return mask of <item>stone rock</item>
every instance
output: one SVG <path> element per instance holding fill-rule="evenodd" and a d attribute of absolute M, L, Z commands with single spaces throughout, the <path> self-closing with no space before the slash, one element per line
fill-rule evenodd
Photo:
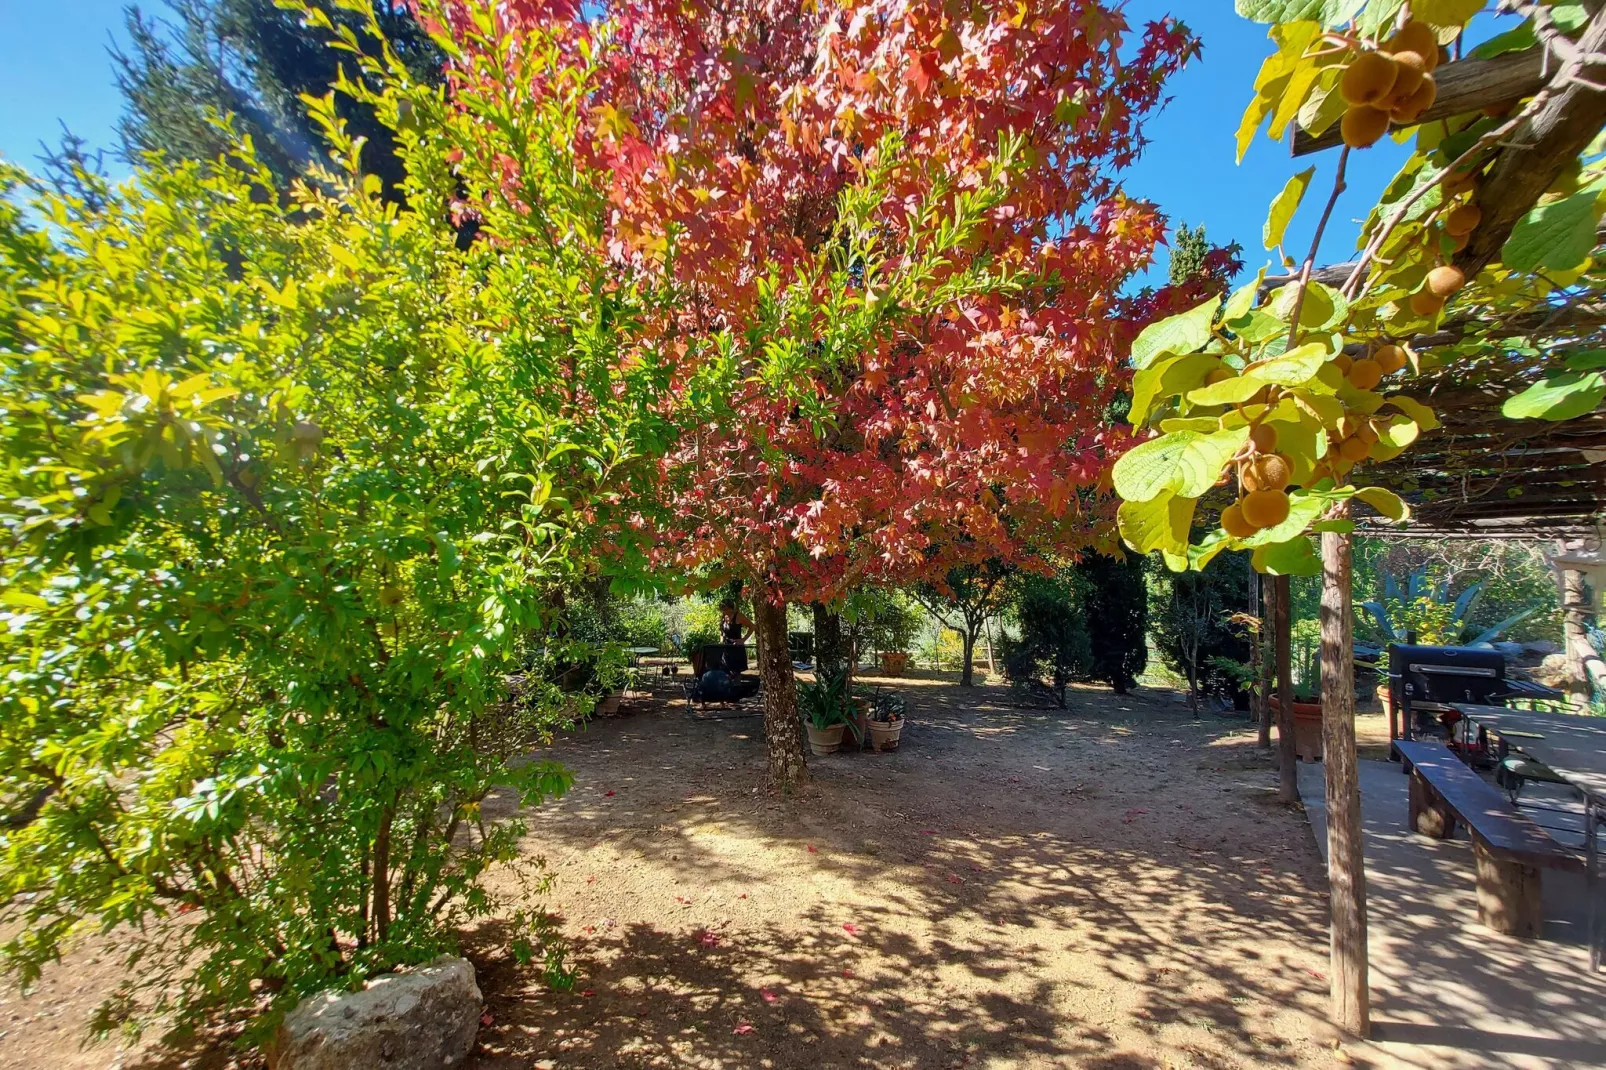
<path fill-rule="evenodd" d="M 375 978 L 360 992 L 328 990 L 303 999 L 279 1026 L 268 1052 L 271 1070 L 355 1070 L 371 1068 L 390 1070 L 452 1070 L 462 1064 L 474 1045 L 483 1003 L 472 965 L 465 959 L 444 955 L 425 966 Z"/>
<path fill-rule="evenodd" d="M 1542 640 L 1523 644 L 1523 649 L 1525 654 L 1543 657 L 1563 652 L 1561 646 L 1551 641 Z"/>

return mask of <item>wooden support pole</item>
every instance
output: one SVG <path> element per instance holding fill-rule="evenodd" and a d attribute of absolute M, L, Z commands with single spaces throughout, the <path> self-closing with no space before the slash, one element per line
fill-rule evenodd
<path fill-rule="evenodd" d="M 1369 992 L 1366 888 L 1355 729 L 1352 629 L 1352 538 L 1348 533 L 1324 532 L 1321 536 L 1323 575 L 1320 622 L 1325 785 L 1331 918 L 1330 993 L 1332 1020 L 1344 1032 L 1363 1038 L 1369 1035 Z"/>
<path fill-rule="evenodd" d="M 1251 713 L 1258 727 L 1258 744 L 1263 749 L 1269 749 L 1271 741 L 1271 722 L 1269 698 L 1270 673 L 1266 652 L 1269 633 L 1264 605 L 1262 577 L 1250 566 L 1248 580 L 1248 598 L 1251 612 L 1259 621 L 1258 627 L 1251 630 L 1251 666 L 1254 676 L 1254 683 L 1251 693 Z"/>
<path fill-rule="evenodd" d="M 1279 797 L 1282 802 L 1290 804 L 1298 801 L 1297 770 L 1297 757 L 1293 705 L 1293 688 L 1291 676 L 1291 601 L 1289 576 L 1281 575 L 1272 579 L 1272 610 L 1278 698 L 1277 725 L 1279 740 Z"/>

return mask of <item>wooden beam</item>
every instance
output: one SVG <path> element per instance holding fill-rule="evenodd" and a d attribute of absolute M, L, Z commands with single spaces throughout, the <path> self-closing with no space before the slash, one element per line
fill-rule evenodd
<path fill-rule="evenodd" d="M 1521 220 L 1561 174 L 1601 131 L 1606 122 L 1606 58 L 1606 5 L 1596 9 L 1577 42 L 1577 60 L 1562 64 L 1550 81 L 1550 99 L 1512 133 L 1476 196 L 1483 215 L 1466 248 L 1457 255 L 1454 263 L 1470 279 L 1497 257 L 1516 223 Z"/>
<path fill-rule="evenodd" d="M 1425 123 L 1515 102 L 1538 92 L 1545 83 L 1541 50 L 1536 47 L 1522 52 L 1509 53 L 1486 60 L 1464 59 L 1440 67 L 1434 74 L 1438 94 L 1433 105 L 1418 122 Z M 1335 124 L 1317 138 L 1298 128 L 1291 143 L 1292 154 L 1297 157 L 1342 145 L 1339 123 Z"/>
<path fill-rule="evenodd" d="M 1332 1022 L 1348 1033 L 1365 1039 L 1370 1033 L 1366 884 L 1355 728 L 1355 705 L 1352 633 L 1352 535 L 1325 531 L 1321 537 L 1323 576 L 1320 619 L 1320 645 L 1322 689 L 1323 762 L 1325 774 L 1329 888 L 1331 913 L 1330 956 L 1330 1003 Z"/>

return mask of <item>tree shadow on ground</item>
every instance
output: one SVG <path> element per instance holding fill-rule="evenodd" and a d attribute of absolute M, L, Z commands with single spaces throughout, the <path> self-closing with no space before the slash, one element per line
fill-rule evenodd
<path fill-rule="evenodd" d="M 913 688 L 908 743 L 896 753 L 837 755 L 813 760 L 814 784 L 798 798 L 778 799 L 765 790 L 759 727 L 707 724 L 663 703 L 564 741 L 553 752 L 578 772 L 581 786 L 568 798 L 535 814 L 530 848 L 547 856 L 558 879 L 555 903 L 576 953 L 577 993 L 558 995 L 500 951 L 501 934 L 486 928 L 471 939 L 495 1021 L 477 1066 L 554 1065 L 877 1065 L 1278 1066 L 1324 1063 L 1316 1036 L 1325 994 L 1326 906 L 1309 832 L 1300 814 L 1270 802 L 1270 764 L 1244 732 L 1191 719 L 1161 698 L 1074 691 L 1070 712 L 1015 709 L 1001 688 Z"/>

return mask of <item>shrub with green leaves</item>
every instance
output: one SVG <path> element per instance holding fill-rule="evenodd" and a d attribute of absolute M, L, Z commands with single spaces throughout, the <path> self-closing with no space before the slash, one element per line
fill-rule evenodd
<path fill-rule="evenodd" d="M 570 775 L 551 761 L 509 762 L 586 706 L 532 677 L 511 688 L 512 675 L 555 622 L 544 593 L 574 580 L 593 501 L 608 493 L 630 458 L 641 390 L 609 381 L 615 355 L 594 315 L 602 300 L 623 318 L 624 288 L 594 288 L 578 253 L 511 260 L 491 241 L 460 251 L 449 219 L 388 205 L 336 119 L 332 97 L 311 106 L 341 170 L 285 192 L 245 142 L 214 164 L 150 165 L 92 207 L 51 194 L 13 168 L 0 171 L 0 774 L 0 913 L 5 968 L 27 983 L 79 933 L 127 925 L 138 936 L 118 1008 L 194 1017 L 223 1007 L 257 1010 L 259 1030 L 299 994 L 432 956 L 451 944 L 454 925 L 498 907 L 480 881 L 489 866 L 509 862 L 541 891 L 539 863 L 519 863 L 520 823 L 489 817 L 493 792 L 503 813 L 562 794 Z M 374 102 L 408 147 L 412 203 L 442 205 L 452 139 L 443 120 L 426 136 L 400 118 L 444 106 L 437 90 L 398 82 Z M 518 225 L 550 227 L 557 212 L 601 214 L 604 188 L 573 168 L 553 179 L 549 214 Z M 542 930 L 529 898 L 507 906 L 525 954 Z M 562 121 L 562 101 L 526 122 Z"/>

